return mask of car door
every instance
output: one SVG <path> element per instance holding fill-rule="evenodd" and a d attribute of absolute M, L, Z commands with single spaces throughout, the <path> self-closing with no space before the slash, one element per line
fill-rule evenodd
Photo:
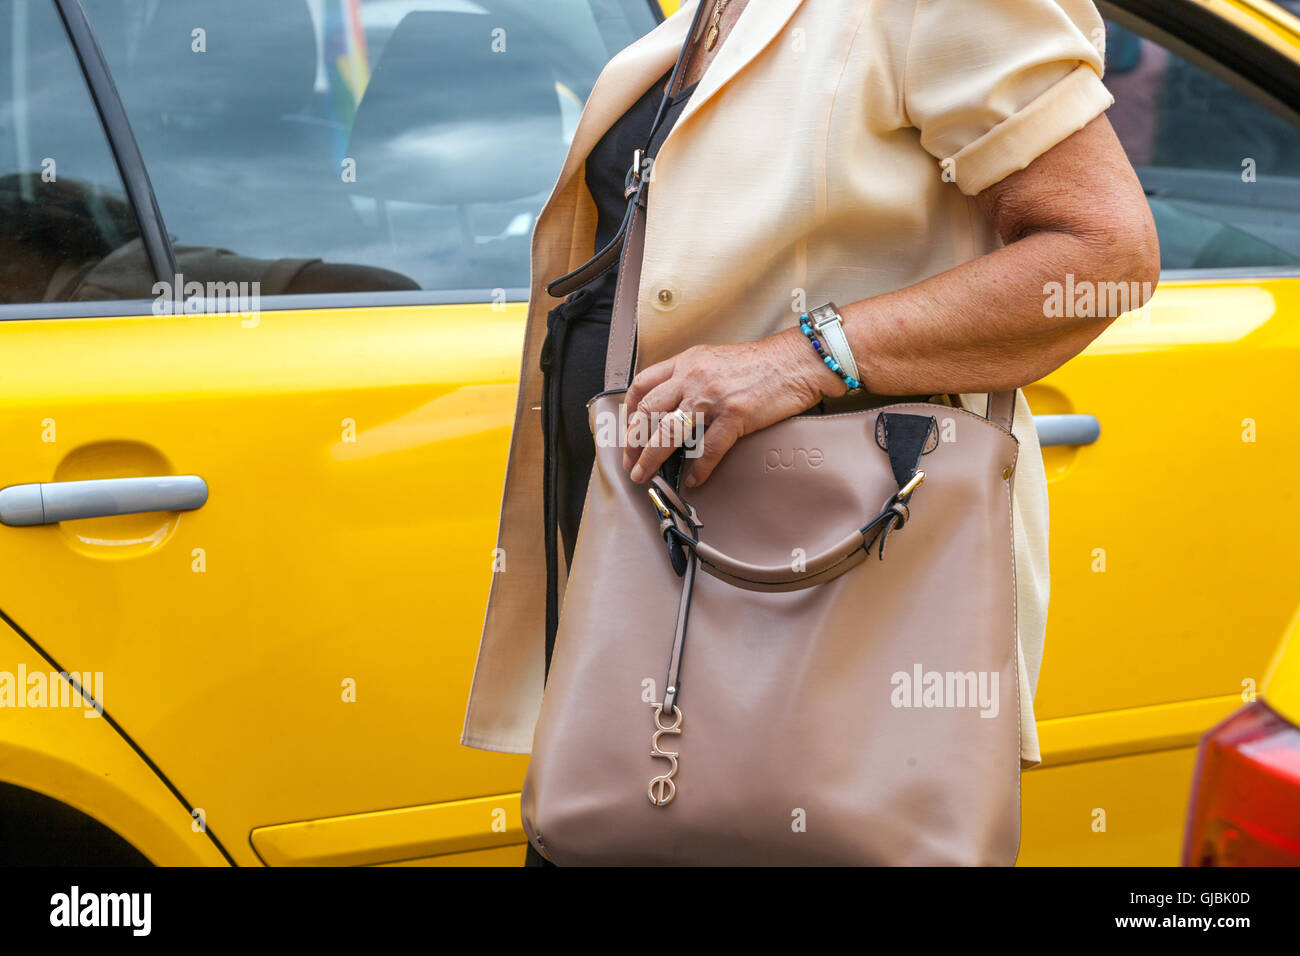
<path fill-rule="evenodd" d="M 1025 776 L 1022 863 L 1177 864 L 1197 738 L 1253 692 L 1299 603 L 1291 541 L 1300 516 L 1293 475 L 1300 425 L 1292 411 L 1300 366 L 1300 141 L 1296 112 L 1300 82 L 1300 21 L 1267 3 L 1169 4 L 1120 0 L 1098 4 L 1107 19 L 1107 84 L 1116 100 L 1108 115 L 1148 194 L 1162 246 L 1162 282 L 1149 307 L 1125 314 L 1078 358 L 1026 391 L 1044 434 L 1051 507 L 1052 593 L 1045 656 L 1035 701 L 1045 765 Z M 1086 309 L 1086 290 L 1079 286 L 1064 301 Z"/>
<path fill-rule="evenodd" d="M 591 84 L 608 58 L 657 22 L 648 0 L 529 2 L 522 0 L 313 0 L 139 3 L 126 0 L 2 0 L 0 32 L 13 57 L 4 72 L 0 167 L 5 259 L 0 320 L 0 490 L 0 606 L 6 626 L 59 670 L 99 673 L 103 711 L 174 790 L 184 826 L 240 864 L 514 861 L 523 855 L 516 800 L 525 758 L 468 750 L 457 743 L 490 576 L 500 488 L 517 380 L 531 225 L 549 190 Z M 23 775 L 17 758 L 0 762 L 0 778 Z"/>

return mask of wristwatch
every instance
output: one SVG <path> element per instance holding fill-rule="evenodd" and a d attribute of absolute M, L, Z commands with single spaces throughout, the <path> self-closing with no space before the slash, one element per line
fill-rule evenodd
<path fill-rule="evenodd" d="M 811 310 L 807 313 L 812 326 L 822 338 L 835 361 L 839 364 L 847 375 L 860 382 L 862 381 L 852 352 L 842 326 L 842 317 L 839 313 L 838 308 L 832 301 Z"/>

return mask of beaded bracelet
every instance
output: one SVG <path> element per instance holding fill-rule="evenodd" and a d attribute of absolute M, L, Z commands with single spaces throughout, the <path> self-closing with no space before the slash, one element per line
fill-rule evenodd
<path fill-rule="evenodd" d="M 799 319 L 801 331 L 808 338 L 816 352 L 826 365 L 844 381 L 850 392 L 858 390 L 863 387 L 861 382 L 844 371 L 839 362 L 825 350 L 809 320 L 808 314 L 804 313 Z"/>

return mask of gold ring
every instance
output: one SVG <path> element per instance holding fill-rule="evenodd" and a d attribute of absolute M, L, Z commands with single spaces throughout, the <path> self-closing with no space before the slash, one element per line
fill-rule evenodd
<path fill-rule="evenodd" d="M 684 429 L 689 430 L 694 427 L 694 421 L 690 414 L 685 411 L 679 406 L 672 413 L 681 422 Z"/>

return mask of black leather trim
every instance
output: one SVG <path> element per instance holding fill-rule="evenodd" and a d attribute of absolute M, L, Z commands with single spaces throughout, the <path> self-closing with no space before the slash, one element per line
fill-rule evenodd
<path fill-rule="evenodd" d="M 877 418 L 875 432 L 876 444 L 884 451 L 888 451 L 885 429 L 885 419 L 887 414 L 898 414 L 882 412 Z M 934 426 L 926 441 L 922 454 L 927 455 L 936 450 L 939 442 L 939 436 L 936 419 L 931 419 Z"/>
<path fill-rule="evenodd" d="M 915 474 L 923 454 L 932 436 L 937 439 L 937 423 L 934 417 L 899 413 L 882 412 L 877 420 L 885 436 L 885 446 L 896 482 L 901 489 Z"/>

